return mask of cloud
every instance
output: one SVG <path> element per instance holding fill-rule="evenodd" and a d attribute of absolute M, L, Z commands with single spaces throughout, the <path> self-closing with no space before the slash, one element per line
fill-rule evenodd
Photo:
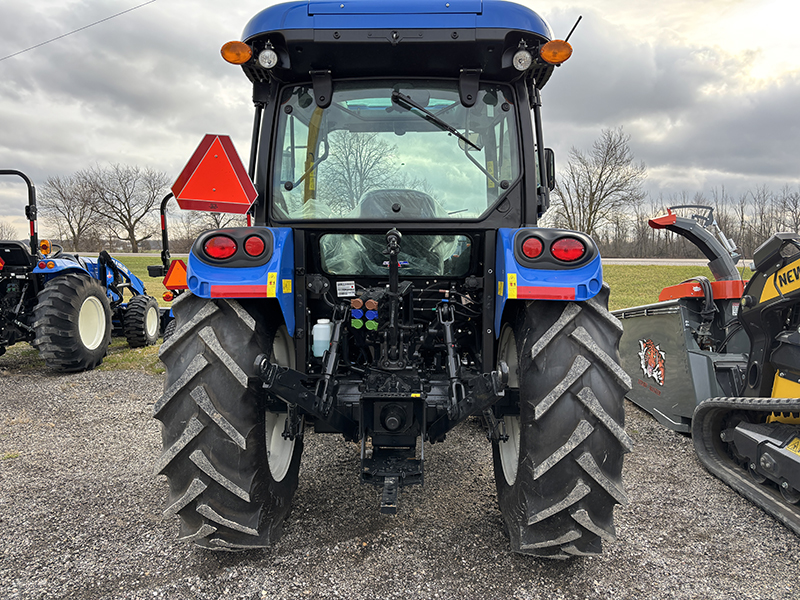
<path fill-rule="evenodd" d="M 555 73 L 543 92 L 546 144 L 554 148 L 561 162 L 566 161 L 571 146 L 587 150 L 603 128 L 624 127 L 635 155 L 649 166 L 648 188 L 654 193 L 693 192 L 724 184 L 733 192 L 766 183 L 777 189 L 785 183 L 800 185 L 796 156 L 800 156 L 800 122 L 796 108 L 800 103 L 800 52 L 794 35 L 786 35 L 797 9 L 795 0 L 772 0 L 765 4 L 733 0 L 671 0 L 570 0 L 522 0 L 544 14 L 557 35 L 566 35 L 580 14 L 584 17 L 571 39 L 576 54 Z M 251 87 L 239 68 L 226 64 L 218 54 L 223 42 L 238 38 L 245 24 L 264 4 L 253 7 L 172 0 L 157 2 L 0 63 L 0 167 L 24 170 L 41 187 L 48 176 L 70 174 L 93 165 L 116 162 L 155 168 L 176 177 L 206 132 L 230 134 L 245 162 L 249 153 L 252 116 Z M 143 1 L 118 2 L 39 0 L 34 3 L 0 3 L 0 57 L 102 19 Z M 0 178 L 0 217 L 21 215 L 26 196 L 20 184 Z M 783 18 L 763 21 L 763 11 Z"/>
<path fill-rule="evenodd" d="M 584 10 L 584 18 L 574 36 L 575 55 L 556 72 L 543 93 L 547 144 L 554 147 L 564 161 L 571 146 L 587 150 L 603 128 L 623 127 L 631 137 L 631 146 L 636 156 L 650 167 L 648 187 L 653 191 L 672 193 L 703 191 L 727 181 L 729 187 L 737 191 L 763 183 L 776 187 L 800 184 L 796 157 L 800 155 L 800 122 L 796 108 L 800 100 L 800 74 L 791 72 L 764 81 L 751 78 L 752 53 L 734 53 L 665 31 L 662 36 L 645 39 L 632 34 L 630 29 L 611 22 L 599 11 Z M 548 15 L 556 31 L 568 31 L 574 16 L 560 10 Z"/>
<path fill-rule="evenodd" d="M 155 3 L 0 63 L 0 165 L 21 169 L 42 185 L 47 176 L 69 174 L 98 163 L 120 162 L 154 167 L 176 176 L 206 132 L 232 134 L 242 156 L 247 156 L 252 115 L 251 88 L 240 68 L 226 64 L 218 54 L 223 42 L 237 38 L 251 10 L 177 2 Z M 110 15 L 108 4 L 88 1 L 66 4 L 55 2 L 0 7 L 0 56 L 7 54 Z M 7 214 L 5 201 L 0 195 L 0 214 Z M 0 190 L 10 185 L 0 181 Z"/>

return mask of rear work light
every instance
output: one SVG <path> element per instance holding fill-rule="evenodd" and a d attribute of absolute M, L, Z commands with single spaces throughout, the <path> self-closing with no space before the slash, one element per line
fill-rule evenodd
<path fill-rule="evenodd" d="M 543 253 L 544 246 L 541 240 L 537 237 L 531 236 L 524 241 L 522 245 L 522 252 L 527 258 L 534 259 L 539 257 Z"/>
<path fill-rule="evenodd" d="M 569 237 L 565 237 L 559 239 L 552 244 L 550 250 L 552 256 L 558 260 L 565 262 L 573 262 L 582 258 L 586 252 L 586 247 L 584 243 L 576 238 Z"/>
<path fill-rule="evenodd" d="M 278 61 L 278 56 L 274 49 L 270 47 L 268 47 L 260 52 L 258 56 L 258 61 L 261 66 L 266 69 L 271 69 L 277 65 Z"/>
<path fill-rule="evenodd" d="M 264 252 L 265 248 L 265 244 L 262 238 L 256 235 L 254 235 L 247 238 L 244 243 L 244 248 L 246 253 L 251 256 L 256 257 L 260 255 Z"/>
<path fill-rule="evenodd" d="M 237 250 L 237 246 L 234 240 L 226 236 L 220 235 L 209 238 L 204 245 L 204 250 L 209 257 L 216 259 L 225 259 L 229 258 L 235 254 Z"/>

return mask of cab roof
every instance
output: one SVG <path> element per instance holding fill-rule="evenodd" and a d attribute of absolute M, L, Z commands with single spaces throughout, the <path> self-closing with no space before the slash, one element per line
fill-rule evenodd
<path fill-rule="evenodd" d="M 477 29 L 500 29 L 525 31 L 547 40 L 552 39 L 552 32 L 543 18 L 527 7 L 503 0 L 298 0 L 270 6 L 253 17 L 244 29 L 242 40 L 247 41 L 254 36 L 274 31 L 305 29 Z"/>
<path fill-rule="evenodd" d="M 268 7 L 252 18 L 245 28 L 241 40 L 251 46 L 254 57 L 266 47 L 274 48 L 280 58 L 277 67 L 268 72 L 254 59 L 243 65 L 246 75 L 254 82 L 271 80 L 290 82 L 308 80 L 310 72 L 328 72 L 332 78 L 378 77 L 458 77 L 464 71 L 478 72 L 483 80 L 513 81 L 522 75 L 513 68 L 512 57 L 521 47 L 529 48 L 534 56 L 538 56 L 538 47 L 552 39 L 551 29 L 539 15 L 525 6 L 502 0 L 298 0 Z M 541 88 L 549 78 L 554 66 L 539 60 L 525 75 Z"/>

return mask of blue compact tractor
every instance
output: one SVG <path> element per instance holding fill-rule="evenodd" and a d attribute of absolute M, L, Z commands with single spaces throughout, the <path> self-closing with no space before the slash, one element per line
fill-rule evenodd
<path fill-rule="evenodd" d="M 172 189 L 181 208 L 250 213 L 251 226 L 208 231 L 196 238 L 187 262 L 187 291 L 174 300 L 175 332 L 159 350 L 166 367 L 165 391 L 154 407 L 162 427 L 163 451 L 155 469 L 170 481 L 166 514 L 180 517 L 180 538 L 213 549 L 266 547 L 278 538 L 297 486 L 304 438 L 310 431 L 343 435 L 361 456 L 357 478 L 378 487 L 381 513 L 396 513 L 402 487 L 423 484 L 425 459 L 455 426 L 472 416 L 481 419 L 492 448 L 498 500 L 513 551 L 552 558 L 599 554 L 602 541 L 614 540 L 613 506 L 627 502 L 621 479 L 623 456 L 632 446 L 623 428 L 623 398 L 631 380 L 619 366 L 618 343 L 623 328 L 608 310 L 599 252 L 593 240 L 581 232 L 538 227 L 556 177 L 553 154 L 543 143 L 540 91 L 573 50 L 566 41 L 554 39 L 545 21 L 525 6 L 499 0 L 303 0 L 269 6 L 247 23 L 241 40 L 224 45 L 223 58 L 241 67 L 252 87 L 255 112 L 248 170 L 238 160 L 226 136 L 208 136 Z"/>
<path fill-rule="evenodd" d="M 146 294 L 143 282 L 117 260 L 102 251 L 97 258 L 88 258 L 64 252 L 60 246 L 38 238 L 35 188 L 27 176 L 17 170 L 0 170 L 0 175 L 20 176 L 28 186 L 26 216 L 30 224 L 30 243 L 0 239 L 0 356 L 10 346 L 18 342 L 29 342 L 38 349 L 47 366 L 58 371 L 78 371 L 92 369 L 101 363 L 106 354 L 114 326 L 123 332 L 132 348 L 154 344 L 159 336 L 160 313 L 156 300 Z M 123 295 L 126 289 L 132 297 L 124 303 Z"/>

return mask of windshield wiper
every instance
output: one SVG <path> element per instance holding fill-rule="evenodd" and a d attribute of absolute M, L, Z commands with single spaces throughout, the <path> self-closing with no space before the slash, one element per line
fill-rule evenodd
<path fill-rule="evenodd" d="M 410 97 L 397 91 L 393 91 L 391 99 L 395 103 L 409 110 L 413 108 L 423 113 L 420 116 L 440 129 L 449 132 L 465 143 L 480 151 L 481 147 L 477 145 L 466 136 L 462 134 L 445 121 L 418 103 Z"/>

